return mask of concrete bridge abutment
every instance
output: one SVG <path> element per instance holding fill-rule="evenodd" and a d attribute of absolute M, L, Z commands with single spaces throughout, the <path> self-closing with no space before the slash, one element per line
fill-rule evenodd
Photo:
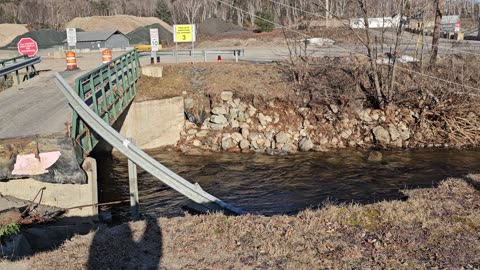
<path fill-rule="evenodd" d="M 22 200 L 31 201 L 38 195 L 35 202 L 40 204 L 59 208 L 66 209 L 64 216 L 69 217 L 96 217 L 98 214 L 98 205 L 97 165 L 95 159 L 89 157 L 84 160 L 82 167 L 87 176 L 87 184 L 71 184 L 51 183 L 39 181 L 31 178 L 10 180 L 6 182 L 0 182 L 0 194 L 5 195 L 12 196 Z"/>

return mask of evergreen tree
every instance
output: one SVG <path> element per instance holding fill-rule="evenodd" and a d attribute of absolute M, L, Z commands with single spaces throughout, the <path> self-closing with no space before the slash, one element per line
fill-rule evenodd
<path fill-rule="evenodd" d="M 273 20 L 274 22 L 274 16 L 272 12 L 267 10 L 263 10 L 265 11 L 259 11 L 254 14 L 258 17 L 255 19 L 255 23 L 259 28 L 256 30 L 259 32 L 269 32 L 273 31 L 274 27 Z"/>
<path fill-rule="evenodd" d="M 172 15 L 170 10 L 165 0 L 157 0 L 156 5 L 155 15 L 162 20 L 170 24 L 172 24 Z"/>

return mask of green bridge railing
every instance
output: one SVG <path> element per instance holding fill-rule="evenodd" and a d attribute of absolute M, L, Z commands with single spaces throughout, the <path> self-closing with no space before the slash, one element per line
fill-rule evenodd
<path fill-rule="evenodd" d="M 89 72 L 76 79 L 75 84 L 75 88 L 77 93 L 93 111 L 103 119 L 107 123 L 111 125 L 115 122 L 130 103 L 131 103 L 137 92 L 137 82 L 140 72 L 140 67 L 137 50 L 132 50 Z M 77 160 L 81 163 L 93 149 L 101 138 L 85 124 L 75 111 L 73 111 L 71 132 L 71 136 L 74 142 L 77 155 Z"/>

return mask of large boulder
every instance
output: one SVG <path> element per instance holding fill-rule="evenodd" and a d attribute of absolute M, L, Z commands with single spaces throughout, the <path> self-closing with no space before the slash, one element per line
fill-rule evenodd
<path fill-rule="evenodd" d="M 359 118 L 363 121 L 367 122 L 371 122 L 373 120 L 371 116 L 370 115 L 369 110 L 360 110 L 358 113 Z"/>
<path fill-rule="evenodd" d="M 386 144 L 390 143 L 390 135 L 388 131 L 382 126 L 377 126 L 372 130 L 374 137 L 377 142 L 382 144 Z"/>
<path fill-rule="evenodd" d="M 242 134 L 238 133 L 239 132 L 235 132 L 231 134 L 231 138 L 232 137 L 234 141 L 239 142 L 243 139 L 243 138 Z"/>
<path fill-rule="evenodd" d="M 250 145 L 249 141 L 245 139 L 241 139 L 240 142 L 240 148 L 243 150 L 247 149 L 251 146 Z"/>
<path fill-rule="evenodd" d="M 232 138 L 228 136 L 224 137 L 223 137 L 221 141 L 221 146 L 223 150 L 228 150 L 234 146 L 234 144 Z"/>
<path fill-rule="evenodd" d="M 233 96 L 233 93 L 230 91 L 223 91 L 220 96 L 223 101 L 228 101 L 232 100 Z"/>
<path fill-rule="evenodd" d="M 280 143 L 283 144 L 288 142 L 289 138 L 287 134 L 288 133 L 286 133 L 282 131 L 280 131 L 275 137 L 276 143 Z"/>
<path fill-rule="evenodd" d="M 304 152 L 308 151 L 312 149 L 314 145 L 310 138 L 306 137 L 303 137 L 299 142 L 299 147 L 300 151 L 304 151 Z"/>
<path fill-rule="evenodd" d="M 402 136 L 400 134 L 396 127 L 392 124 L 389 124 L 388 128 L 390 135 L 390 137 L 392 141 L 395 141 Z"/>
<path fill-rule="evenodd" d="M 227 114 L 227 111 L 225 107 L 221 106 L 217 106 L 212 109 L 212 114 L 218 115 L 222 115 Z"/>
<path fill-rule="evenodd" d="M 214 115 L 212 116 L 210 121 L 213 123 L 218 124 L 223 124 L 227 123 L 227 120 L 225 116 L 223 115 Z"/>

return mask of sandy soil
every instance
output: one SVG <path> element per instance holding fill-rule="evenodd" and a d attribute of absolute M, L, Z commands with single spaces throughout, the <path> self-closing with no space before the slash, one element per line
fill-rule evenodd
<path fill-rule="evenodd" d="M 157 18 L 153 17 L 139 17 L 128 15 L 118 15 L 116 16 L 104 16 L 82 17 L 78 17 L 67 23 L 65 27 L 68 28 L 80 28 L 86 31 L 91 31 L 111 29 L 116 29 L 120 31 L 125 34 L 129 33 L 139 27 L 153 24 L 157 23 L 161 25 L 170 31 L 172 31 L 172 27 L 163 21 Z"/>
<path fill-rule="evenodd" d="M 333 205 L 327 202 L 320 210 L 307 210 L 295 216 L 278 216 L 268 217 L 249 215 L 230 217 L 219 214 L 152 220 L 130 223 L 94 232 L 84 236 L 76 236 L 54 251 L 37 254 L 30 258 L 8 265 L 15 266 L 28 265 L 29 269 L 264 269 L 464 269 L 480 269 L 480 259 L 480 175 L 471 175 L 462 179 L 448 179 L 435 188 L 403 191 L 409 198 L 405 201 L 386 201 L 368 205 Z"/>
<path fill-rule="evenodd" d="M 21 35 L 29 31 L 28 30 L 25 24 L 0 24 L 0 47 L 2 47 L 6 45 L 19 35 Z"/>

